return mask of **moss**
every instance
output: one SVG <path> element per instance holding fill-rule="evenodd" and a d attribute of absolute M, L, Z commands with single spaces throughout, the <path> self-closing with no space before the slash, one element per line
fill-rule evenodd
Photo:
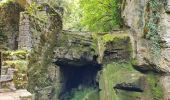
<path fill-rule="evenodd" d="M 1 14 L 0 19 L 0 45 L 2 45 L 2 47 L 1 48 L 5 50 L 12 49 L 12 50 L 17 49 L 17 45 L 16 42 L 12 42 L 12 45 L 11 42 L 8 40 L 17 41 L 15 40 L 10 36 L 17 36 L 19 29 L 18 31 L 19 27 L 19 14 L 22 10 L 23 12 L 23 9 L 19 4 L 14 1 L 16 0 L 2 0 L 0 3 L 0 16 Z"/>
<path fill-rule="evenodd" d="M 101 100 L 108 100 L 106 99 L 113 100 L 125 100 L 123 99 L 122 99 L 125 94 L 130 96 L 127 96 L 126 99 L 129 100 L 135 100 L 137 99 L 133 99 L 139 96 L 140 95 L 142 94 L 138 93 L 131 93 L 133 92 L 129 93 L 127 92 L 123 94 L 121 92 L 117 94 L 117 93 L 113 88 L 113 86 L 119 83 L 126 82 L 133 82 L 137 81 L 137 80 L 141 75 L 141 74 L 134 70 L 131 64 L 129 63 L 113 63 L 105 65 L 101 75 L 99 85 L 100 83 L 100 87 L 99 87 L 102 91 L 100 92 L 100 96 Z M 131 76 L 134 75 L 133 77 Z"/>
<path fill-rule="evenodd" d="M 16 1 L 14 0 L 3 0 L 1 1 L 0 2 L 0 7 L 3 7 L 7 5 L 12 2 L 12 3 Z"/>
<path fill-rule="evenodd" d="M 103 100 L 108 100 L 106 99 L 113 100 L 138 100 L 140 97 L 140 99 L 153 100 L 163 100 L 163 91 L 159 84 L 159 76 L 155 74 L 151 73 L 144 75 L 132 68 L 131 62 L 127 63 L 114 63 L 116 62 L 105 65 L 104 66 L 100 76 L 99 87 L 102 91 L 100 91 L 100 99 Z M 130 83 L 136 83 L 141 76 L 145 76 L 146 77 L 146 81 L 143 82 L 145 89 L 144 87 L 144 92 L 139 93 L 135 92 L 131 92 L 120 90 L 115 91 L 113 88 L 115 85 L 123 82 Z M 134 63 L 136 63 L 136 60 L 134 60 Z"/>
<path fill-rule="evenodd" d="M 28 80 L 27 77 L 27 71 L 28 67 L 27 69 L 28 63 L 27 58 L 28 52 L 24 50 L 18 50 L 16 51 L 3 51 L 3 68 L 7 70 L 9 68 L 13 68 L 17 69 L 17 72 L 14 73 L 14 83 L 16 88 L 19 89 L 23 89 L 27 87 Z"/>
<path fill-rule="evenodd" d="M 18 50 L 16 51 L 3 51 L 3 59 L 6 60 L 26 60 L 29 52 L 25 50 Z"/>
<path fill-rule="evenodd" d="M 163 91 L 164 90 L 160 87 L 159 82 L 159 76 L 156 75 L 152 73 L 150 74 L 149 74 L 147 79 L 150 87 L 151 88 L 151 92 L 153 96 L 153 99 L 156 100 L 163 100 L 163 94 L 164 96 Z"/>
<path fill-rule="evenodd" d="M 136 59 L 131 59 L 132 66 L 133 64 L 134 66 L 138 64 L 138 60 Z"/>
<path fill-rule="evenodd" d="M 49 66 L 51 66 L 53 63 L 53 52 L 56 46 L 57 40 L 57 35 L 61 30 L 61 19 L 58 18 L 58 16 L 48 16 L 48 20 L 47 22 L 49 23 L 47 27 L 46 26 L 47 25 L 43 23 L 39 23 L 39 21 L 34 21 L 37 16 L 35 15 L 36 17 L 33 18 L 33 20 L 31 20 L 31 23 L 35 23 L 39 25 L 41 29 L 40 30 L 36 30 L 36 25 L 32 28 L 36 31 L 32 34 L 41 33 L 37 35 L 39 36 L 37 37 L 41 37 L 40 38 L 37 44 L 35 45 L 34 46 L 29 57 L 29 62 L 28 77 L 29 81 L 28 90 L 33 93 L 36 93 L 38 90 L 48 86 L 52 86 L 53 84 L 52 80 L 49 78 L 47 70 Z M 48 29 L 48 32 L 44 32 L 44 30 L 43 30 L 45 27 Z M 57 95 L 56 93 L 55 95 Z"/>
<path fill-rule="evenodd" d="M 20 4 L 21 7 L 22 5 L 23 9 L 27 3 L 27 1 L 25 0 L 3 0 L 1 1 L 0 2 L 0 6 L 4 6 L 12 2 L 14 2 Z"/>
<path fill-rule="evenodd" d="M 35 87 L 40 88 L 41 88 L 51 85 L 51 83 L 49 79 L 48 81 L 47 71 L 49 64 L 53 63 L 51 62 L 53 57 L 51 56 L 53 56 L 53 52 L 55 45 L 56 41 L 55 43 L 54 37 L 50 36 L 50 39 L 53 41 L 48 40 L 45 42 L 40 40 L 40 46 L 39 44 L 37 49 L 37 46 L 31 53 L 29 60 L 29 65 L 27 66 L 30 66 L 29 71 L 29 81 L 30 79 L 29 85 L 29 89 L 31 92 L 35 92 Z"/>
<path fill-rule="evenodd" d="M 131 45 L 129 41 L 130 39 L 128 35 L 129 34 L 123 33 L 119 33 L 118 35 L 115 31 L 115 33 L 107 33 L 103 34 L 97 33 L 93 33 L 92 36 L 93 43 L 91 47 L 95 52 L 97 56 L 98 55 L 99 55 L 98 62 L 101 63 L 103 62 L 104 52 L 105 50 L 109 48 L 111 49 L 111 48 L 126 49 L 127 51 L 127 53 L 131 54 L 128 56 L 132 56 L 131 55 L 132 48 Z M 109 47 L 108 43 L 109 44 L 114 44 L 110 46 L 112 47 Z"/>
<path fill-rule="evenodd" d="M 153 100 L 163 100 L 163 91 L 159 84 L 159 76 L 155 74 L 151 73 L 146 75 L 144 75 L 134 69 L 133 68 L 130 62 L 128 63 L 112 63 L 105 65 L 101 73 L 99 84 L 99 88 L 103 91 L 100 91 L 100 99 L 103 100 L 108 100 L 106 99 L 113 100 L 136 100 L 140 99 Z M 146 81 L 143 81 L 144 87 L 144 92 L 139 93 L 135 92 L 131 92 L 120 90 L 115 91 L 113 88 L 114 85 L 124 82 L 131 83 L 135 82 L 134 83 L 138 81 L 138 80 L 141 76 L 145 76 L 146 77 Z"/>
<path fill-rule="evenodd" d="M 22 72 L 27 70 L 27 66 L 28 62 L 25 60 L 15 60 L 11 61 L 4 61 L 3 64 L 5 66 L 8 68 L 15 68 L 19 70 L 19 71 L 23 71 Z"/>

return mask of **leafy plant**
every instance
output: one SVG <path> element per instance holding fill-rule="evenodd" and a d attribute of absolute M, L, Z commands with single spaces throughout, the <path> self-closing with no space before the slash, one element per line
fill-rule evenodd
<path fill-rule="evenodd" d="M 120 10 L 120 6 L 121 0 L 80 0 L 80 7 L 81 7 L 83 12 L 82 13 L 82 17 L 81 24 L 88 28 L 91 31 L 105 31 L 103 32 L 109 31 L 115 28 L 115 27 L 119 27 L 121 24 Z"/>
<path fill-rule="evenodd" d="M 26 9 L 27 12 L 31 15 L 37 14 L 36 13 L 39 7 L 38 6 L 35 2 L 32 2 Z"/>

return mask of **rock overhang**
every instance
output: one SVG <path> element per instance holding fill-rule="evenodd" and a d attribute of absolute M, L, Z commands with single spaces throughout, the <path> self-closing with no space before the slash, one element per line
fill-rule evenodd
<path fill-rule="evenodd" d="M 101 48 L 104 48 L 103 52 L 103 56 L 102 57 L 103 61 L 101 62 L 99 62 L 100 52 L 99 50 L 100 48 L 97 43 L 98 43 L 93 36 L 93 33 L 90 34 L 89 32 L 72 32 L 68 31 L 70 32 L 64 32 L 61 34 L 60 35 L 59 40 L 57 44 L 56 48 L 54 52 L 54 57 L 53 62 L 59 66 L 85 66 L 89 65 L 94 66 L 100 66 L 105 63 L 110 63 L 107 61 L 129 61 L 131 57 L 131 47 L 130 38 L 126 32 L 118 31 L 110 33 L 96 33 L 103 39 L 98 41 L 100 41 L 104 40 L 104 46 Z"/>

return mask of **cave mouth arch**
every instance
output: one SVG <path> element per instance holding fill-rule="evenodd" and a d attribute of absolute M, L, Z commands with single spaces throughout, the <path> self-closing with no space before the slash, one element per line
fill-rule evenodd
<path fill-rule="evenodd" d="M 98 78 L 99 78 L 99 74 L 98 74 L 101 69 L 101 65 L 96 63 L 89 63 L 83 64 L 79 64 L 79 66 L 76 65 L 76 66 L 73 64 L 63 63 L 63 65 L 62 65 L 58 63 L 60 66 L 60 70 L 61 78 L 62 88 L 61 92 L 59 96 L 60 100 L 66 100 L 71 99 L 71 97 L 66 98 L 66 94 L 67 95 L 67 97 L 70 92 L 70 96 L 73 90 L 77 90 L 79 91 L 84 90 L 88 88 L 94 89 L 97 90 L 99 89 Z"/>

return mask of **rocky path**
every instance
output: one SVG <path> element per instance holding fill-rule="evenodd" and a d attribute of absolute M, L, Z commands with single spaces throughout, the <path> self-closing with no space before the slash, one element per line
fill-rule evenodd
<path fill-rule="evenodd" d="M 0 93 L 0 100 L 32 100 L 32 97 L 31 93 L 30 93 L 26 90 L 18 90 L 14 92 L 8 92 Z"/>

